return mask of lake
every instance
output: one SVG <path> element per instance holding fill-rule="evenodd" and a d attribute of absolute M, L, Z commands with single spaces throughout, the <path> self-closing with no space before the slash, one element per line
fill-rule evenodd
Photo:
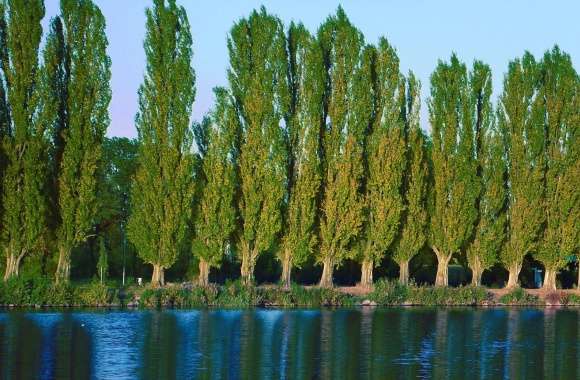
<path fill-rule="evenodd" d="M 69 379 L 174 379 L 204 378 L 213 379 L 354 379 L 419 378 L 478 379 L 523 378 L 580 379 L 580 309 L 471 308 L 359 308 L 355 309 L 290 309 L 127 311 L 0 311 L 0 379 L 50 378 Z"/>

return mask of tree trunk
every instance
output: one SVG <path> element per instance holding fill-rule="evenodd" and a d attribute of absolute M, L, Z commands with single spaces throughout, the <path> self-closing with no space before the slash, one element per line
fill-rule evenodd
<path fill-rule="evenodd" d="M 508 281 L 506 285 L 506 288 L 513 288 L 518 286 L 518 280 L 519 274 L 521 270 L 522 264 L 520 263 L 515 263 L 510 265 L 508 269 L 509 273 Z"/>
<path fill-rule="evenodd" d="M 56 280 L 55 278 L 57 284 L 64 284 L 69 282 L 70 278 L 70 256 L 71 250 L 64 247 L 59 247 L 59 258 L 56 271 Z"/>
<path fill-rule="evenodd" d="M 435 247 L 433 249 L 435 252 L 438 260 L 437 271 L 435 282 L 435 286 L 448 286 L 448 264 L 452 257 L 452 253 L 448 255 L 441 252 Z"/>
<path fill-rule="evenodd" d="M 481 286 L 481 279 L 483 271 L 480 259 L 476 256 L 470 266 L 472 273 L 471 285 L 474 286 Z"/>
<path fill-rule="evenodd" d="M 204 287 L 209 285 L 209 278 L 210 266 L 208 262 L 203 259 L 201 259 L 199 263 L 199 267 L 198 284 L 200 286 L 204 286 Z"/>
<path fill-rule="evenodd" d="M 151 284 L 154 287 L 158 287 L 163 286 L 165 285 L 164 278 L 164 268 L 159 264 L 153 264 L 153 270 Z"/>
<path fill-rule="evenodd" d="M 361 279 L 360 283 L 361 287 L 366 288 L 364 289 L 369 289 L 372 287 L 373 283 L 373 270 L 374 264 L 372 260 L 365 259 L 362 264 L 361 271 Z"/>
<path fill-rule="evenodd" d="M 253 284 L 254 280 L 254 269 L 257 253 L 250 249 L 248 244 L 243 244 L 242 249 L 241 277 L 244 285 L 249 286 Z"/>
<path fill-rule="evenodd" d="M 542 289 L 548 291 L 553 291 L 557 290 L 556 283 L 556 270 L 548 269 L 546 269 Z"/>
<path fill-rule="evenodd" d="M 13 277 L 18 277 L 20 265 L 21 261 L 24 256 L 26 251 L 22 250 L 19 255 L 15 255 L 13 250 L 6 248 L 6 253 L 7 257 L 5 270 L 4 281 L 6 281 Z"/>
<path fill-rule="evenodd" d="M 292 268 L 291 255 L 289 250 L 285 250 L 284 255 L 282 262 L 282 266 L 281 283 L 285 289 L 289 289 L 291 285 L 291 272 Z"/>
<path fill-rule="evenodd" d="M 580 289 L 580 257 L 578 257 L 578 280 L 577 287 L 579 291 Z"/>
<path fill-rule="evenodd" d="M 332 288 L 333 286 L 333 276 L 334 266 L 331 259 L 324 259 L 323 262 L 323 271 L 320 282 L 319 286 L 323 288 Z"/>
<path fill-rule="evenodd" d="M 409 283 L 409 260 L 404 260 L 406 261 L 399 262 L 399 283 L 403 285 L 408 285 Z"/>

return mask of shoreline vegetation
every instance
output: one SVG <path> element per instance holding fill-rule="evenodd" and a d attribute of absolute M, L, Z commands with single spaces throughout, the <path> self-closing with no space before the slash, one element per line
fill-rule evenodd
<path fill-rule="evenodd" d="M 203 308 L 248 308 L 257 307 L 290 308 L 355 307 L 434 306 L 438 307 L 457 306 L 497 307 L 504 306 L 564 307 L 580 307 L 580 290 L 574 289 L 547 291 L 543 289 L 526 289 L 518 287 L 510 289 L 493 289 L 480 286 L 438 287 L 411 284 L 403 285 L 394 281 L 378 280 L 372 288 L 357 286 L 348 286 L 329 288 L 293 284 L 289 287 L 275 284 L 265 284 L 257 286 L 248 286 L 239 280 L 220 285 L 212 284 L 205 286 L 199 286 L 192 283 L 168 284 L 163 287 L 139 286 L 119 287 L 94 281 L 86 284 L 55 284 L 46 279 L 24 281 L 20 280 L 11 280 L 0 285 L 0 310 L 28 308 L 41 309 L 72 308 L 172 309 Z"/>
<path fill-rule="evenodd" d="M 567 304 L 578 292 L 557 292 L 580 282 L 580 142 L 580 79 L 570 55 L 555 45 L 536 57 L 528 52 L 509 61 L 497 92 L 492 89 L 492 68 L 482 61 L 465 62 L 455 53 L 435 63 L 428 83 L 421 83 L 415 73 L 401 71 L 406 64 L 385 36 L 369 42 L 340 6 L 313 30 L 296 21 L 288 24 L 262 7 L 235 21 L 227 35 L 227 86 L 214 88 L 215 102 L 201 122 L 192 120 L 197 78 L 193 65 L 195 42 L 185 9 L 175 0 L 152 0 L 144 13 L 145 68 L 135 118 L 136 139 L 108 138 L 111 66 L 106 19 L 93 0 L 60 0 L 60 11 L 43 31 L 44 0 L 0 2 L 0 272 L 4 273 L 0 303 L 19 305 L 92 305 L 136 302 L 144 306 L 345 305 L 365 302 L 381 304 L 485 304 L 490 302 Z M 87 282 L 98 276 L 100 283 L 132 283 L 126 278 L 150 278 L 151 288 L 114 288 Z M 542 282 L 543 292 L 516 290 L 500 296 L 480 286 L 531 287 Z M 450 288 L 456 268 L 464 268 L 470 287 Z M 334 286 L 355 283 L 374 291 L 363 295 Z M 422 129 L 420 108 L 426 103 L 429 131 Z M 219 282 L 241 278 L 224 286 L 210 285 L 210 274 Z M 255 285 L 274 281 L 292 290 Z M 197 286 L 165 286 L 194 279 Z M 376 278 L 394 278 L 397 272 L 399 285 Z M 316 287 L 290 286 L 294 282 L 320 285 Z M 409 286 L 414 281 L 436 287 Z"/>

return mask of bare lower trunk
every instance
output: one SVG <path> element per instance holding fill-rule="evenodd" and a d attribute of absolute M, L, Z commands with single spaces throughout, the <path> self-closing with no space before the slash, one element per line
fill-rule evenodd
<path fill-rule="evenodd" d="M 557 289 L 556 284 L 556 270 L 546 269 L 544 279 L 543 285 L 542 289 L 548 291 L 554 291 Z"/>
<path fill-rule="evenodd" d="M 71 250 L 64 247 L 59 247 L 59 258 L 56 271 L 56 280 L 55 278 L 57 284 L 61 284 L 68 283 L 70 279 L 70 256 Z"/>
<path fill-rule="evenodd" d="M 257 253 L 255 250 L 251 250 L 247 244 L 242 245 L 242 252 L 241 275 L 244 285 L 248 286 L 254 284 L 254 270 L 255 262 L 257 258 Z"/>
<path fill-rule="evenodd" d="M 434 250 L 436 254 L 438 262 L 437 268 L 437 272 L 435 282 L 435 286 L 448 286 L 448 264 L 452 257 L 452 254 L 446 254 L 440 251 L 434 247 Z"/>
<path fill-rule="evenodd" d="M 513 288 L 518 286 L 518 280 L 522 265 L 521 263 L 514 263 L 509 266 L 508 270 L 509 272 L 508 281 L 506 285 L 506 288 Z"/>
<path fill-rule="evenodd" d="M 333 286 L 333 275 L 334 267 L 333 263 L 331 259 L 325 259 L 323 262 L 323 271 L 320 282 L 319 286 L 323 288 L 332 288 Z"/>
<path fill-rule="evenodd" d="M 362 264 L 361 271 L 361 279 L 360 283 L 361 287 L 366 288 L 364 289 L 369 289 L 372 287 L 373 283 L 373 270 L 374 264 L 372 260 L 369 260 L 365 259 Z"/>
<path fill-rule="evenodd" d="M 471 285 L 474 286 L 481 286 L 481 279 L 483 271 L 480 259 L 476 256 L 470 266 L 470 268 L 472 272 L 472 276 Z"/>
<path fill-rule="evenodd" d="M 6 281 L 13 277 L 17 277 L 19 273 L 20 262 L 24 256 L 25 252 L 23 249 L 18 256 L 12 250 L 6 247 L 6 257 L 7 255 L 5 273 L 4 277 L 4 281 Z"/>
<path fill-rule="evenodd" d="M 198 284 L 200 286 L 208 286 L 209 284 L 209 278 L 210 266 L 208 262 L 202 259 L 201 259 L 199 263 L 199 267 Z"/>
<path fill-rule="evenodd" d="M 408 285 L 409 283 L 409 260 L 404 260 L 406 261 L 399 262 L 399 283 L 403 285 Z"/>
<path fill-rule="evenodd" d="M 577 287 L 579 291 L 580 289 L 580 256 L 578 259 L 578 280 Z"/>
<path fill-rule="evenodd" d="M 164 286 L 165 285 L 164 278 L 164 268 L 159 264 L 153 264 L 153 271 L 152 275 L 151 286 L 156 287 Z"/>
<path fill-rule="evenodd" d="M 286 289 L 289 289 L 291 285 L 291 272 L 292 268 L 291 255 L 289 250 L 285 250 L 284 255 L 282 262 L 282 267 L 281 282 L 282 286 Z"/>

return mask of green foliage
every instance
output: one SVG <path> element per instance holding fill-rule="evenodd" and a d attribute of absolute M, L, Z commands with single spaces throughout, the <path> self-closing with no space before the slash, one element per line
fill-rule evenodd
<path fill-rule="evenodd" d="M 402 227 L 395 248 L 393 257 L 400 267 L 401 272 L 408 268 L 409 260 L 424 246 L 426 239 L 427 205 L 426 203 L 428 178 L 427 138 L 421 130 L 419 117 L 420 111 L 420 83 L 411 71 L 407 79 L 407 90 L 405 116 L 406 126 L 405 140 L 407 160 L 404 172 L 403 188 L 404 208 L 401 219 Z M 408 282 L 408 272 L 399 278 L 404 283 Z"/>
<path fill-rule="evenodd" d="M 46 108 L 51 110 L 51 125 L 56 125 L 54 132 L 58 134 L 54 139 L 62 142 L 62 147 L 58 147 L 58 216 L 60 223 L 57 229 L 59 256 L 56 277 L 58 282 L 68 282 L 70 274 L 70 254 L 72 249 L 85 241 L 92 231 L 94 219 L 98 213 L 99 201 L 97 194 L 97 186 L 102 155 L 102 144 L 109 121 L 108 108 L 111 97 L 110 83 L 111 71 L 111 62 L 106 51 L 108 44 L 105 31 L 105 19 L 99 9 L 92 1 L 61 0 L 61 22 L 56 20 L 49 38 L 45 54 L 48 61 L 46 77 L 51 87 L 50 92 L 59 94 L 66 93 L 66 97 L 47 98 Z M 65 69 L 64 73 L 50 71 Z M 60 49 L 65 49 L 66 54 L 61 54 Z M 61 112 L 65 112 L 67 117 L 62 117 Z M 64 64 L 57 61 L 64 59 Z"/>
<path fill-rule="evenodd" d="M 455 288 L 443 287 L 420 287 L 410 287 L 409 290 L 407 301 L 413 305 L 434 306 L 465 306 L 469 305 L 471 306 L 480 305 L 489 299 L 489 296 L 486 289 L 482 287 L 478 287 L 468 286 Z"/>
<path fill-rule="evenodd" d="M 322 48 L 325 67 L 325 78 L 327 85 L 324 101 L 326 105 L 324 114 L 323 147 L 324 155 L 323 178 L 324 189 L 320 230 L 321 247 L 317 260 L 325 265 L 321 283 L 325 287 L 332 286 L 332 274 L 334 267 L 340 264 L 346 257 L 353 256 L 355 252 L 353 245 L 363 223 L 363 204 L 360 189 L 363 173 L 362 157 L 363 151 L 363 136 L 370 119 L 370 94 L 368 90 L 371 86 L 370 70 L 369 63 L 362 65 L 361 50 L 364 42 L 362 33 L 352 25 L 341 7 L 339 7 L 336 16 L 329 17 L 318 30 L 318 39 Z"/>
<path fill-rule="evenodd" d="M 477 217 L 476 200 L 479 193 L 479 186 L 476 176 L 476 164 L 474 150 L 474 125 L 470 84 L 466 66 L 458 60 L 457 55 L 452 55 L 449 63 L 440 62 L 431 77 L 431 96 L 428 102 L 433 144 L 431 157 L 433 168 L 433 185 L 430 192 L 430 229 L 429 240 L 439 262 L 436 285 L 447 285 L 447 265 L 453 254 L 459 252 L 470 237 Z"/>
<path fill-rule="evenodd" d="M 506 186 L 507 170 L 505 159 L 505 147 L 500 133 L 495 127 L 490 99 L 492 90 L 491 85 L 491 69 L 487 66 L 476 60 L 470 77 L 473 107 L 475 114 L 474 134 L 477 159 L 477 173 L 480 184 L 480 193 L 476 203 L 479 213 L 474 233 L 474 238 L 467 250 L 468 263 L 472 271 L 472 285 L 480 285 L 482 272 L 494 265 L 505 241 L 505 230 L 506 220 L 505 211 L 507 200 Z"/>
<path fill-rule="evenodd" d="M 498 107 L 498 122 L 506 144 L 509 185 L 508 199 L 509 207 L 507 214 L 509 220 L 506 245 L 501 254 L 501 261 L 510 272 L 509 286 L 516 286 L 524 256 L 534 250 L 543 220 L 541 204 L 542 198 L 544 157 L 543 152 L 542 99 L 537 88 L 539 67 L 531 53 L 526 53 L 522 58 L 510 62 L 504 81 L 503 90 Z"/>
<path fill-rule="evenodd" d="M 214 89 L 216 100 L 216 107 L 209 119 L 209 124 L 206 131 L 201 133 L 201 125 L 196 126 L 197 135 L 203 134 L 206 138 L 198 139 L 197 146 L 206 145 L 203 155 L 202 172 L 200 176 L 201 197 L 199 205 L 196 209 L 194 223 L 195 234 L 192 247 L 194 255 L 214 267 L 218 267 L 221 263 L 222 258 L 235 228 L 236 211 L 234 205 L 236 171 L 235 141 L 237 130 L 236 116 L 231 97 L 227 90 L 223 88 Z M 201 140 L 206 140 L 203 144 Z"/>
<path fill-rule="evenodd" d="M 70 306 L 75 304 L 77 289 L 68 284 L 55 284 L 47 278 L 42 277 L 20 278 L 12 278 L 0 284 L 0 304 L 22 306 L 46 305 L 51 306 Z"/>
<path fill-rule="evenodd" d="M 503 304 L 510 305 L 539 305 L 540 302 L 538 297 L 527 293 L 524 289 L 518 287 L 513 290 L 499 298 L 499 302 Z"/>
<path fill-rule="evenodd" d="M 107 279 L 108 273 L 108 265 L 107 250 L 105 244 L 104 238 L 100 237 L 99 240 L 99 257 L 97 265 L 97 273 L 100 279 L 101 284 Z"/>
<path fill-rule="evenodd" d="M 40 103 L 41 96 L 45 95 L 37 73 L 39 69 L 38 54 L 42 31 L 41 21 L 45 11 L 43 2 L 39 0 L 26 2 L 12 0 L 0 4 L 0 56 L 2 105 L 0 115 L 3 127 L 1 144 L 3 158 L 1 194 L 2 206 L 2 232 L 0 237 L 4 247 L 1 252 L 6 255 L 5 279 L 18 275 L 20 264 L 23 258 L 40 245 L 46 225 L 47 200 L 44 196 L 48 152 L 45 132 L 47 125 Z"/>
<path fill-rule="evenodd" d="M 100 282 L 93 281 L 89 284 L 78 287 L 77 292 L 77 303 L 83 306 L 106 306 L 116 302 L 117 300 L 116 293 L 113 289 L 109 289 L 107 285 Z"/>
<path fill-rule="evenodd" d="M 317 244 L 316 221 L 318 206 L 318 198 L 321 182 L 320 132 L 323 108 L 324 81 L 322 53 L 316 41 L 302 24 L 296 25 L 292 23 L 288 33 L 288 42 L 290 70 L 291 107 L 287 117 L 288 129 L 286 140 L 288 147 L 288 203 L 285 214 L 285 228 L 282 247 L 278 255 L 283 267 L 283 281 L 289 284 L 291 266 L 299 267 L 312 255 Z"/>
<path fill-rule="evenodd" d="M 237 118 L 241 128 L 239 171 L 240 190 L 239 209 L 241 220 L 240 247 L 242 279 L 248 284 L 253 282 L 254 267 L 259 255 L 272 247 L 282 227 L 281 209 L 284 196 L 287 177 L 286 168 L 287 153 L 285 147 L 281 122 L 288 111 L 290 97 L 286 76 L 288 71 L 286 52 L 286 41 L 282 24 L 279 19 L 271 15 L 262 7 L 259 12 L 255 11 L 247 18 L 239 20 L 231 29 L 228 39 L 228 47 L 230 62 L 228 76 L 232 93 L 236 102 Z"/>
<path fill-rule="evenodd" d="M 410 289 L 407 285 L 404 285 L 399 282 L 396 282 L 382 279 L 374 283 L 373 291 L 366 296 L 370 300 L 375 302 L 379 305 L 400 305 L 405 303 L 409 295 Z"/>
<path fill-rule="evenodd" d="M 245 308 L 260 305 L 262 301 L 261 295 L 255 286 L 245 284 L 243 281 L 228 281 L 219 292 L 216 300 L 215 301 L 215 306 L 233 308 Z"/>
<path fill-rule="evenodd" d="M 154 0 L 154 6 L 146 11 L 146 35 L 144 44 L 147 60 L 147 66 L 144 81 L 139 90 L 139 110 L 136 117 L 136 124 L 140 143 L 139 158 L 139 167 L 133 183 L 131 202 L 132 213 L 128 225 L 128 236 L 137 249 L 139 256 L 146 262 L 154 266 L 152 282 L 156 285 L 164 283 L 164 270 L 174 264 L 185 241 L 194 191 L 193 180 L 193 157 L 191 150 L 193 139 L 190 123 L 192 105 L 195 95 L 195 75 L 191 66 L 192 52 L 192 39 L 185 9 L 176 5 L 175 0 Z"/>
<path fill-rule="evenodd" d="M 394 49 L 385 38 L 381 38 L 377 49 L 370 48 L 370 56 L 373 74 L 365 74 L 374 77 L 372 97 L 368 100 L 371 104 L 372 118 L 366 141 L 365 157 L 367 170 L 365 174 L 366 184 L 364 203 L 365 207 L 365 223 L 361 234 L 362 244 L 361 250 L 363 262 L 371 263 L 371 267 L 379 265 L 386 251 L 391 245 L 399 231 L 401 213 L 404 207 L 402 193 L 403 172 L 406 162 L 404 134 L 405 124 L 400 114 L 405 102 L 405 81 L 399 70 L 399 60 Z M 362 282 L 370 285 L 372 277 L 366 279 L 363 271 Z M 363 62 L 367 56 L 369 49 L 365 49 Z"/>
<path fill-rule="evenodd" d="M 543 205 L 544 223 L 543 231 L 535 257 L 545 265 L 547 271 L 556 271 L 566 266 L 569 256 L 580 249 L 580 177 L 580 142 L 578 138 L 580 134 L 580 78 L 575 70 L 570 56 L 562 51 L 556 46 L 550 51 L 546 52 L 541 63 L 541 89 L 540 95 L 543 100 L 544 114 L 544 142 L 545 156 Z M 552 285 L 555 289 L 555 274 Z"/>

